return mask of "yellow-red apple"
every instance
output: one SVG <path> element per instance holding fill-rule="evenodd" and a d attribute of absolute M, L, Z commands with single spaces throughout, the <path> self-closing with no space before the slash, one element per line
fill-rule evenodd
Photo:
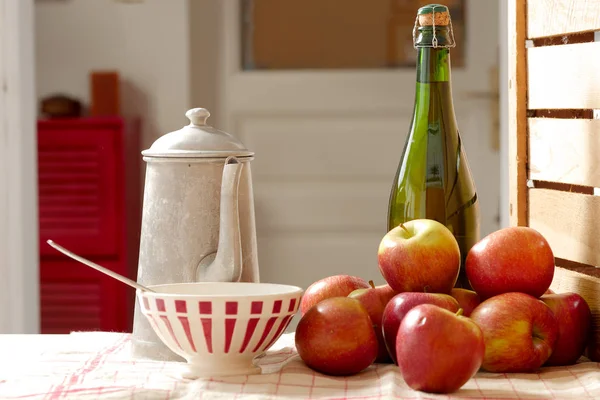
<path fill-rule="evenodd" d="M 459 305 L 463 310 L 463 314 L 465 317 L 469 317 L 471 313 L 481 302 L 480 296 L 474 291 L 462 288 L 453 288 L 449 294 L 456 299 Z"/>
<path fill-rule="evenodd" d="M 350 293 L 348 297 L 353 298 L 361 302 L 367 310 L 372 322 L 374 330 L 378 340 L 378 354 L 375 363 L 387 363 L 391 361 L 383 336 L 382 319 L 384 310 L 389 301 L 397 294 L 388 284 L 382 285 L 374 286 L 373 281 L 368 282 L 373 287 L 366 289 L 358 289 Z"/>
<path fill-rule="evenodd" d="M 304 315 L 308 309 L 325 299 L 335 297 L 345 297 L 353 291 L 362 288 L 369 288 L 370 286 L 364 279 L 356 276 L 344 275 L 334 275 L 319 280 L 311 284 L 306 290 L 302 297 L 299 308 L 300 308 L 301 315 Z"/>
<path fill-rule="evenodd" d="M 378 263 L 380 271 L 389 285 L 398 292 L 413 292 L 450 293 L 457 280 L 460 267 L 460 250 L 457 242 L 451 231 L 442 224 L 434 220 L 426 219 L 419 219 L 406 222 L 392 229 L 382 238 L 378 250 Z"/>
<path fill-rule="evenodd" d="M 558 338 L 554 346 L 550 357 L 544 365 L 561 366 L 572 365 L 579 359 L 584 352 L 590 338 L 591 332 L 591 311 L 588 304 L 579 294 L 573 293 L 562 293 L 560 294 L 551 294 L 543 295 L 541 299 L 552 311 L 558 322 Z"/>
<path fill-rule="evenodd" d="M 399 328 L 396 343 L 396 352 L 398 359 L 398 363 L 403 378 L 411 389 L 432 393 L 452 393 L 461 388 L 481 367 L 485 351 L 484 337 L 481 329 L 470 319 L 460 315 L 460 310 L 456 314 L 432 304 L 422 304 L 410 310 L 403 320 Z"/>
<path fill-rule="evenodd" d="M 358 300 L 347 297 L 334 297 L 322 301 L 309 309 L 301 318 L 296 329 L 295 342 L 299 356 L 311 369 L 325 374 L 341 376 L 356 374 L 371 365 L 377 356 L 378 348 L 377 339 L 370 318 L 366 309 Z"/>
<path fill-rule="evenodd" d="M 398 329 L 405 315 L 413 308 L 422 304 L 432 304 L 456 313 L 459 309 L 459 305 L 456 299 L 447 294 L 416 292 L 406 292 L 397 294 L 389 301 L 384 310 L 382 318 L 383 336 L 387 350 L 393 362 L 397 364 L 396 352 L 396 340 Z"/>
<path fill-rule="evenodd" d="M 492 233 L 485 237 L 473 246 L 467 255 L 465 263 L 465 269 L 467 277 L 472 287 L 484 300 L 499 294 L 511 292 L 522 292 L 538 298 L 544 294 L 550 286 L 554 275 L 555 266 L 553 253 L 546 239 L 537 231 L 528 227 L 518 226 L 501 229 Z"/>
<path fill-rule="evenodd" d="M 551 354 L 558 336 L 558 325 L 557 320 L 552 311 L 544 302 L 530 295 L 516 292 L 509 292 L 492 297 L 482 302 L 471 314 L 470 318 L 482 329 L 485 342 L 485 354 L 482 366 L 486 371 L 503 373 L 512 372 L 532 372 L 538 369 L 547 361 Z"/>

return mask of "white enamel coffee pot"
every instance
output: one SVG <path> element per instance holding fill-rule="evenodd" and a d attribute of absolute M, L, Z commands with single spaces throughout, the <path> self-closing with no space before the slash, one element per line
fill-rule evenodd
<path fill-rule="evenodd" d="M 196 282 L 259 282 L 259 274 L 256 245 L 255 219 L 250 164 L 255 155 L 233 136 L 207 125 L 206 121 L 210 114 L 205 108 L 194 108 L 185 113 L 191 123 L 177 131 L 168 133 L 156 140 L 149 149 L 142 152 L 146 167 L 138 272 L 137 281 L 143 285 Z M 160 360 L 180 360 L 179 356 L 170 351 L 157 336 L 145 317 L 141 313 L 136 299 L 132 341 L 132 355 L 136 358 L 146 358 Z"/>

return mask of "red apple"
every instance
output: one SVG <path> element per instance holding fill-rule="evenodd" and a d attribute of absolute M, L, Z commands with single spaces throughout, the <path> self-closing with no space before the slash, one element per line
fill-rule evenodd
<path fill-rule="evenodd" d="M 359 277 L 346 275 L 334 275 L 322 279 L 315 282 L 308 287 L 302 297 L 301 302 L 299 307 L 302 315 L 304 315 L 308 309 L 325 299 L 335 297 L 345 297 L 353 291 L 362 288 L 370 288 L 370 285 L 363 279 Z"/>
<path fill-rule="evenodd" d="M 473 246 L 467 255 L 465 265 L 467 277 L 472 287 L 484 300 L 496 295 L 509 292 L 522 292 L 538 298 L 543 295 L 550 286 L 553 279 L 555 266 L 553 253 L 546 239 L 538 232 L 532 228 L 519 226 L 501 229 L 488 235 Z"/>
<path fill-rule="evenodd" d="M 591 311 L 586 301 L 579 295 L 575 293 L 562 293 L 560 294 L 550 294 L 542 296 L 541 299 L 552 311 L 558 322 L 558 338 L 554 346 L 550 358 L 546 361 L 545 365 L 562 366 L 574 364 L 583 354 L 591 335 Z"/>
<path fill-rule="evenodd" d="M 427 219 L 419 219 L 406 222 L 390 230 L 381 240 L 378 250 L 378 260 L 380 272 L 391 287 L 398 292 L 414 292 L 449 293 L 456 283 L 460 267 L 460 250 L 458 244 L 451 231 L 442 224 L 436 221 Z"/>
<path fill-rule="evenodd" d="M 348 297 L 354 298 L 361 302 L 367 310 L 372 322 L 374 330 L 378 340 L 379 350 L 375 363 L 387 363 L 391 361 L 390 355 L 388 353 L 383 336 L 382 323 L 383 312 L 387 304 L 396 293 L 390 286 L 386 284 L 375 287 L 372 281 L 368 281 L 372 288 L 366 289 L 358 289 L 349 294 Z"/>
<path fill-rule="evenodd" d="M 542 366 L 550 357 L 558 335 L 558 323 L 550 308 L 539 299 L 524 293 L 511 292 L 495 296 L 484 301 L 473 311 L 470 317 L 483 331 L 486 347 L 482 368 L 490 372 L 533 372 Z"/>
<path fill-rule="evenodd" d="M 295 342 L 299 356 L 311 369 L 325 374 L 341 376 L 356 374 L 371 365 L 377 356 L 378 348 L 377 339 L 368 313 L 364 306 L 358 300 L 346 297 L 336 297 L 323 300 L 316 305 L 310 308 L 300 320 L 296 329 Z"/>
<path fill-rule="evenodd" d="M 481 367 L 485 351 L 484 337 L 481 329 L 470 319 L 461 315 L 461 310 L 456 314 L 432 304 L 424 304 L 415 307 L 407 313 L 399 328 L 396 343 L 396 350 L 402 375 L 408 386 L 415 390 L 432 393 L 452 393 L 461 388 Z"/>
<path fill-rule="evenodd" d="M 459 305 L 463 310 L 463 314 L 465 317 L 469 317 L 471 313 L 481 302 L 479 295 L 474 291 L 462 288 L 453 288 L 449 294 L 456 299 Z"/>
<path fill-rule="evenodd" d="M 454 298 L 447 294 L 416 292 L 404 292 L 396 295 L 389 301 L 384 310 L 382 319 L 383 335 L 386 347 L 390 356 L 395 364 L 398 364 L 395 351 L 397 332 L 402 320 L 411 309 L 422 304 L 432 304 L 456 313 L 459 309 L 459 304 Z"/>

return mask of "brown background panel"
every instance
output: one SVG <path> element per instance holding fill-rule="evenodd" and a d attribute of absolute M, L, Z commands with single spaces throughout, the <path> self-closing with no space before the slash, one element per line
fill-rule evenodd
<path fill-rule="evenodd" d="M 255 0 L 243 2 L 247 24 L 244 30 L 244 43 L 251 46 L 243 51 L 246 56 L 251 55 L 251 60 L 245 59 L 244 65 L 258 69 L 351 68 L 374 68 L 414 65 L 416 52 L 412 45 L 412 35 L 417 9 L 431 0 L 366 1 L 362 0 L 305 0 L 301 2 L 293 2 L 277 0 Z M 445 3 L 451 10 L 457 47 L 453 51 L 453 66 L 463 65 L 464 29 L 463 24 L 464 0 L 450 0 Z"/>

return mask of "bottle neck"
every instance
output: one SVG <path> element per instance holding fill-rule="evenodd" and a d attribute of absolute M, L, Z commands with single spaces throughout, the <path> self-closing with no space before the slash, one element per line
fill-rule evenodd
<path fill-rule="evenodd" d="M 435 34 L 431 25 L 418 28 L 418 35 L 415 41 L 415 46 L 417 50 L 417 72 L 415 113 L 418 119 L 436 117 L 437 113 L 443 111 L 453 118 L 454 114 L 451 85 L 451 78 L 450 51 L 449 46 L 453 46 L 453 40 L 448 27 L 435 27 Z M 437 106 L 432 109 L 432 104 L 442 105 L 445 110 L 438 110 Z M 433 47 L 433 42 L 437 40 L 437 47 Z"/>
<path fill-rule="evenodd" d="M 418 28 L 418 34 L 415 40 L 415 46 L 418 50 L 417 59 L 417 81 L 422 83 L 439 82 L 450 82 L 450 60 L 449 47 L 454 46 L 454 39 L 451 33 L 449 26 L 424 26 Z"/>
<path fill-rule="evenodd" d="M 450 56 L 448 48 L 438 48 L 423 47 L 418 48 L 417 61 L 417 82 L 421 83 L 444 82 L 450 82 Z"/>

